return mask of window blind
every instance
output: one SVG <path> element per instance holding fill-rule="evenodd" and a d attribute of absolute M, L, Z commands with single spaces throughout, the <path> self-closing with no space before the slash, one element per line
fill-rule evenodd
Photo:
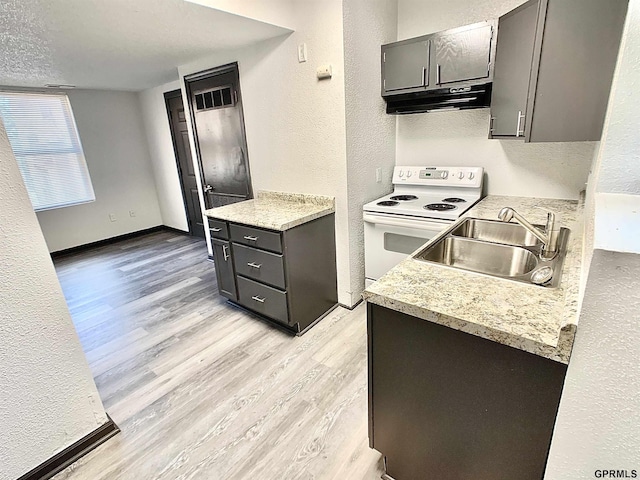
<path fill-rule="evenodd" d="M 0 112 L 6 131 L 34 209 L 38 211 L 63 207 L 94 201 L 95 196 L 70 104 L 67 96 L 63 94 L 12 93 L 0 92 Z"/>

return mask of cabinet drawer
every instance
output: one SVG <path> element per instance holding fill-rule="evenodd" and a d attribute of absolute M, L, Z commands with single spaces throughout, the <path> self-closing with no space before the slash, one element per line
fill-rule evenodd
<path fill-rule="evenodd" d="M 229 235 L 227 225 L 227 223 L 219 220 L 209 219 L 209 228 L 211 237 L 216 238 L 227 240 L 229 239 Z"/>
<path fill-rule="evenodd" d="M 234 262 L 236 273 L 285 290 L 285 280 L 283 259 L 282 255 L 280 255 L 234 243 Z"/>
<path fill-rule="evenodd" d="M 241 225 L 231 224 L 230 227 L 230 232 L 232 241 L 253 247 L 272 251 L 278 253 L 282 253 L 281 237 L 279 232 L 274 232 Z"/>
<path fill-rule="evenodd" d="M 238 300 L 240 304 L 254 311 L 288 325 L 288 317 L 286 293 L 276 289 L 239 276 L 237 278 L 238 296 Z"/>

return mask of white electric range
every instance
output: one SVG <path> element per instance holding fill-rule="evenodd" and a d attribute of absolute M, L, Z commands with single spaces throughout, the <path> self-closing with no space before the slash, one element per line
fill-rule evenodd
<path fill-rule="evenodd" d="M 436 235 L 449 226 L 474 204 L 482 198 L 483 167 L 430 167 L 396 166 L 394 170 L 392 182 L 394 186 L 394 192 L 364 205 L 363 210 L 365 249 L 365 281 L 368 286 Z"/>

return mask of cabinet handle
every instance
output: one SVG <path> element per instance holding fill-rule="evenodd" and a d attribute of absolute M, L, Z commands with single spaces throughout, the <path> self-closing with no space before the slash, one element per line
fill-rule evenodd
<path fill-rule="evenodd" d="M 260 303 L 264 303 L 266 299 L 264 297 L 260 297 L 257 295 L 251 297 L 252 299 L 253 300 Z"/>
<path fill-rule="evenodd" d="M 427 71 L 426 67 L 422 67 L 422 78 L 423 86 L 425 86 L 428 84 L 427 81 Z"/>
<path fill-rule="evenodd" d="M 246 264 L 252 268 L 259 269 L 261 268 L 261 264 L 257 264 L 253 262 L 250 262 Z"/>
<path fill-rule="evenodd" d="M 495 117 L 490 117 L 490 127 L 489 129 L 490 137 L 494 131 L 494 125 Z"/>
<path fill-rule="evenodd" d="M 215 233 L 219 232 L 223 229 L 220 228 L 210 227 L 210 231 L 214 232 Z"/>
<path fill-rule="evenodd" d="M 258 239 L 258 237 L 254 236 L 250 236 L 246 235 L 243 237 L 245 240 L 252 241 L 257 241 Z"/>
<path fill-rule="evenodd" d="M 441 81 L 441 68 L 440 64 L 436 64 L 436 84 L 439 85 L 440 85 Z"/>
<path fill-rule="evenodd" d="M 228 245 L 223 245 L 223 258 L 225 262 L 229 259 L 230 256 L 228 252 Z"/>
<path fill-rule="evenodd" d="M 524 130 L 521 130 L 521 125 L 522 121 L 525 117 L 526 116 L 522 114 L 522 111 L 518 111 L 517 125 L 516 132 L 516 137 L 520 137 L 520 136 L 524 135 Z"/>

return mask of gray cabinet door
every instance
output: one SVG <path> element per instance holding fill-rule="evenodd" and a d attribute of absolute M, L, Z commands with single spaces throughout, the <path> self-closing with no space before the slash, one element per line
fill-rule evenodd
<path fill-rule="evenodd" d="M 436 84 L 440 85 L 450 83 L 477 79 L 488 78 L 490 73 L 490 61 L 492 33 L 492 28 L 489 24 L 461 29 L 447 34 L 434 36 L 432 42 L 434 46 L 436 67 Z"/>
<path fill-rule="evenodd" d="M 529 83 L 531 73 L 535 34 L 538 15 L 538 0 L 533 0 L 499 18 L 496 57 L 491 105 L 492 122 L 491 127 L 491 136 L 523 136 L 526 119 L 524 115 L 526 111 Z"/>
<path fill-rule="evenodd" d="M 233 300 L 237 300 L 237 294 L 230 242 L 216 239 L 212 239 L 212 246 L 213 248 L 216 276 L 219 294 Z"/>
<path fill-rule="evenodd" d="M 537 74 L 532 77 L 525 132 L 528 142 L 555 142 L 598 141 L 601 137 L 615 67 L 628 5 L 628 0 L 541 0 L 542 7 L 539 15 L 533 71 Z"/>
<path fill-rule="evenodd" d="M 430 44 L 429 40 L 414 41 L 414 42 L 385 45 L 382 48 L 383 88 L 383 92 L 386 92 L 416 88 L 420 88 L 428 85 L 429 58 L 430 48 Z"/>

